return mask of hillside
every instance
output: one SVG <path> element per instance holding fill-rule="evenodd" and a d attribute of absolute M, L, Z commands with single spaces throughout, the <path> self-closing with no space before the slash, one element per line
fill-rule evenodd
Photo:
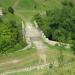
<path fill-rule="evenodd" d="M 75 75 L 75 12 L 74 14 L 75 10 L 74 0 L 0 0 L 0 6 L 3 14 L 4 15 L 0 16 L 0 75 Z M 73 3 L 69 1 L 74 1 Z"/>
<path fill-rule="evenodd" d="M 15 0 L 10 1 L 12 0 L 0 0 L 0 6 L 7 8 L 8 7 L 13 5 L 15 1 Z"/>
<path fill-rule="evenodd" d="M 19 9 L 23 10 L 21 9 L 26 10 L 45 10 L 46 8 L 46 10 L 50 8 L 50 9 L 58 7 L 58 8 L 62 6 L 61 5 L 60 0 L 59 1 L 57 0 L 20 0 L 19 3 L 16 8 Z"/>

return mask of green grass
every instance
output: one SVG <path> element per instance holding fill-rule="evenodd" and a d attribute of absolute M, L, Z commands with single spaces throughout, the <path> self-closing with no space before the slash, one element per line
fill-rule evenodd
<path fill-rule="evenodd" d="M 38 13 L 39 13 L 44 11 L 38 10 L 40 11 L 36 10 L 31 10 L 33 11 L 29 10 L 16 10 L 16 14 L 23 16 L 26 20 L 29 19 L 31 20 L 34 16 L 35 15 Z"/>
<path fill-rule="evenodd" d="M 15 0 L 10 1 L 12 0 L 0 0 L 0 6 L 7 8 L 8 7 L 13 5 L 15 1 Z"/>
<path fill-rule="evenodd" d="M 6 8 L 10 6 L 11 6 L 16 10 L 14 11 L 22 14 L 22 12 L 24 17 L 25 15 L 27 19 L 27 17 L 30 18 L 34 15 L 40 12 L 41 14 L 41 11 L 45 11 L 49 9 L 52 10 L 57 8 L 61 8 L 62 7 L 61 2 L 61 0 L 15 0 L 17 1 L 13 0 L 12 1 L 10 0 L 0 0 L 0 6 L 2 6 Z M 17 3 L 15 7 L 14 8 L 15 3 Z"/>
<path fill-rule="evenodd" d="M 8 61 L 15 59 L 23 59 L 20 63 L 16 64 L 12 64 L 11 66 L 11 64 L 2 66 L 0 66 L 0 71 L 2 72 L 10 70 L 15 70 L 21 68 L 23 68 L 27 66 L 31 66 L 32 64 L 32 66 L 38 64 L 38 58 L 36 53 L 36 49 L 34 48 L 30 48 L 28 49 L 23 51 L 17 52 L 11 53 L 13 54 L 9 54 L 6 56 L 1 57 L 3 56 L 0 57 L 1 62 Z M 11 74 L 8 75 L 36 75 L 34 74 L 39 75 L 61 75 L 61 72 L 62 68 L 54 68 L 50 69 L 49 68 L 42 70 L 40 70 L 36 71 L 38 70 L 33 70 L 29 72 L 23 72 Z M 74 65 L 75 61 L 75 57 L 74 59 L 75 56 L 70 52 L 72 51 L 66 51 L 68 50 L 64 51 L 63 50 L 64 58 L 64 62 L 67 62 L 67 64 L 64 68 L 63 72 L 66 73 L 63 75 L 68 75 L 68 70 L 70 74 L 70 72 L 73 73 L 74 73 L 75 63 Z M 59 48 L 57 48 L 54 46 L 52 46 L 48 44 L 45 45 L 48 45 L 49 48 L 46 53 L 47 53 L 47 58 L 48 62 L 50 62 L 58 59 L 59 53 Z M 71 65 L 68 65 L 68 63 L 71 63 Z"/>
<path fill-rule="evenodd" d="M 13 64 L 15 63 L 9 63 L 8 65 L 8 63 L 4 65 L 0 65 L 0 72 L 2 72 L 15 69 L 23 68 L 29 66 L 35 65 L 38 64 L 38 58 L 36 53 L 36 49 L 34 48 L 30 48 L 26 50 L 25 50 L 12 53 L 6 54 L 8 55 L 2 55 L 4 56 L 0 55 L 0 63 L 8 62 L 9 61 L 10 62 L 14 60 L 19 60 L 20 62 Z"/>
<path fill-rule="evenodd" d="M 35 14 L 37 14 L 37 13 L 44 13 L 47 10 L 49 9 L 49 10 L 52 10 L 57 8 L 61 8 L 63 6 L 61 5 L 61 0 L 58 1 L 58 0 L 19 0 L 19 3 L 16 5 L 16 7 L 14 7 L 15 11 L 18 13 L 22 14 L 23 16 L 25 16 L 25 18 L 30 18 L 31 19 Z M 13 6 L 15 6 L 13 5 Z"/>
<path fill-rule="evenodd" d="M 75 60 L 71 65 L 67 65 L 62 67 L 57 67 L 49 68 L 45 68 L 42 70 L 33 70 L 29 72 L 22 72 L 9 74 L 7 75 L 75 75 L 75 66 L 74 62 L 75 64 Z"/>
<path fill-rule="evenodd" d="M 73 60 L 75 60 L 75 56 L 70 48 L 62 48 L 58 46 L 55 45 L 55 46 L 47 44 L 48 43 L 44 43 L 50 48 L 47 50 L 47 55 L 48 59 L 46 60 L 51 61 L 58 60 L 58 58 L 60 55 L 60 51 L 62 50 L 64 58 L 64 63 L 68 62 L 69 63 Z"/>
<path fill-rule="evenodd" d="M 57 0 L 20 0 L 20 1 L 16 8 L 17 9 L 30 10 L 45 10 L 54 8 L 58 7 L 58 9 L 60 5 L 61 7 L 60 0 L 59 1 Z"/>
<path fill-rule="evenodd" d="M 46 71 L 46 69 L 42 70 L 33 70 L 29 72 L 22 72 L 10 74 L 7 75 L 44 75 L 44 74 Z"/>

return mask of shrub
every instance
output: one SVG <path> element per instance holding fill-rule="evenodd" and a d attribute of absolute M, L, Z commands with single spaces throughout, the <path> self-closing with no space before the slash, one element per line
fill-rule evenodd
<path fill-rule="evenodd" d="M 14 14 L 14 9 L 10 6 L 9 8 L 8 6 L 8 11 L 13 14 Z"/>

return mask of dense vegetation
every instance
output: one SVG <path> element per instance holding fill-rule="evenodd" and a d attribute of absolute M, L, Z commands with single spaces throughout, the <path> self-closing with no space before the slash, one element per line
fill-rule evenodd
<path fill-rule="evenodd" d="M 12 8 L 11 10 L 9 6 L 8 10 L 3 9 L 3 16 L 0 16 L 0 53 L 12 52 L 16 50 L 18 50 L 22 48 L 27 44 L 25 43 L 24 43 L 22 35 L 21 21 L 22 20 L 18 18 L 20 17 L 18 17 L 10 11 L 12 11 Z"/>
<path fill-rule="evenodd" d="M 73 43 L 71 42 L 75 40 L 75 15 L 74 10 L 75 12 L 75 7 L 73 3 L 69 1 L 65 1 L 63 2 L 62 3 L 62 8 L 61 9 L 47 10 L 45 15 L 41 15 L 39 14 L 35 15 L 35 18 L 38 24 L 40 29 L 43 31 L 47 38 L 49 38 L 51 40 L 64 42 L 69 43 Z"/>

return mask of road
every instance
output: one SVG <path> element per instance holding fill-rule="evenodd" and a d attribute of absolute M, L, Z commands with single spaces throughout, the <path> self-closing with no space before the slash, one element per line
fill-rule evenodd
<path fill-rule="evenodd" d="M 25 25 L 26 23 L 25 29 L 26 33 L 25 31 L 26 34 L 24 35 L 28 38 L 27 39 L 29 38 L 29 40 L 32 44 L 33 42 L 33 44 L 37 51 L 36 51 L 39 58 L 39 61 L 44 61 L 42 62 L 46 63 L 46 57 L 47 59 L 46 54 L 47 46 L 43 43 L 42 38 L 40 31 L 35 28 L 32 24 L 31 22 L 26 22 Z"/>

